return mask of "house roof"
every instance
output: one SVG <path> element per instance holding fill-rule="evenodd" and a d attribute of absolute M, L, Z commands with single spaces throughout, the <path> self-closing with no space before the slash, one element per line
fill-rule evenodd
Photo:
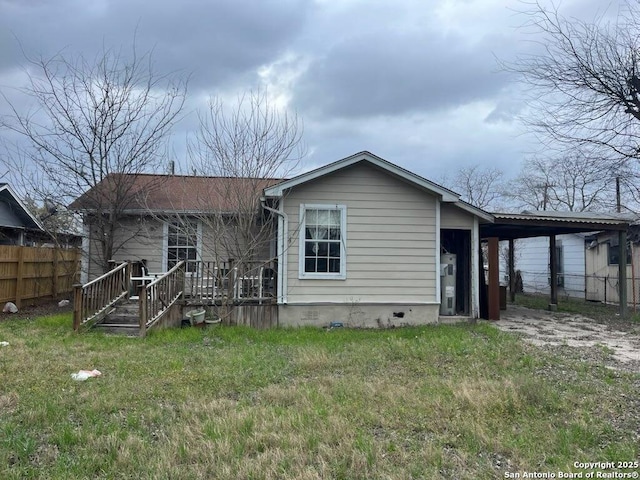
<path fill-rule="evenodd" d="M 265 196 L 278 198 L 283 196 L 285 191 L 292 188 L 325 176 L 344 168 L 363 162 L 367 163 L 391 175 L 416 187 L 438 196 L 442 202 L 451 203 L 487 221 L 492 221 L 492 216 L 487 212 L 460 200 L 460 195 L 440 185 L 379 157 L 367 151 L 363 151 L 350 156 L 302 174 L 290 179 L 282 181 L 265 189 Z"/>
<path fill-rule="evenodd" d="M 631 215 L 614 213 L 586 212 L 526 211 L 518 214 L 510 213 L 493 213 L 495 220 L 493 224 L 483 225 L 481 229 L 481 236 L 485 238 L 492 237 L 497 237 L 504 240 L 509 239 L 566 234 L 571 233 L 589 232 L 607 230 L 626 230 L 633 219 Z"/>
<path fill-rule="evenodd" d="M 19 222 L 18 226 L 10 219 L 0 214 L 0 226 L 14 228 L 24 228 L 32 230 L 45 231 L 39 220 L 34 216 L 7 183 L 0 183 L 0 202 L 1 202 L 8 207 L 10 213 L 14 215 Z"/>
<path fill-rule="evenodd" d="M 148 174 L 111 174 L 70 204 L 69 209 L 81 211 L 91 211 L 115 201 L 125 199 L 121 209 L 125 212 L 138 213 L 149 211 L 156 212 L 181 212 L 179 213 L 214 211 L 229 212 L 238 210 L 238 198 L 249 199 L 258 199 L 264 188 L 281 181 L 281 179 L 269 179 L 234 177 L 216 177 Z"/>

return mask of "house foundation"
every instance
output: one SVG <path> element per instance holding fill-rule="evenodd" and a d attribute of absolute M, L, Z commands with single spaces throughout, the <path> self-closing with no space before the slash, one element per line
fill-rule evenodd
<path fill-rule="evenodd" d="M 432 324 L 439 324 L 439 304 L 370 304 L 354 302 L 350 304 L 316 304 L 280 305 L 278 313 L 278 326 L 283 327 L 301 327 L 306 326 L 327 327 L 334 323 L 341 323 L 344 327 L 355 328 L 383 328 Z"/>

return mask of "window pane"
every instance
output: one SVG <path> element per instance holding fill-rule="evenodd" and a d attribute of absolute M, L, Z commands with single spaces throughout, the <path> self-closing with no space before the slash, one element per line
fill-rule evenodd
<path fill-rule="evenodd" d="M 318 210 L 318 215 L 317 224 L 325 226 L 329 224 L 330 214 L 331 213 L 327 210 Z"/>
<path fill-rule="evenodd" d="M 317 272 L 328 272 L 328 260 L 325 258 L 318 258 L 317 261 Z"/>
<path fill-rule="evenodd" d="M 311 209 L 307 209 L 306 212 L 305 216 L 305 220 L 308 225 L 316 225 L 317 223 L 317 210 Z"/>
<path fill-rule="evenodd" d="M 335 225 L 339 226 L 341 223 L 341 211 L 339 210 L 333 210 L 331 211 L 330 212 L 330 224 L 335 226 Z"/>
<path fill-rule="evenodd" d="M 336 242 L 333 242 L 329 244 L 329 256 L 334 257 L 340 257 L 340 244 Z"/>
<path fill-rule="evenodd" d="M 315 238 L 319 239 L 324 240 L 328 239 L 328 229 L 325 227 L 318 227 L 317 237 Z"/>
<path fill-rule="evenodd" d="M 305 256 L 314 256 L 317 250 L 315 242 L 305 242 Z"/>
<path fill-rule="evenodd" d="M 340 260 L 338 259 L 329 259 L 329 272 L 334 273 L 339 273 L 340 271 Z"/>
<path fill-rule="evenodd" d="M 315 258 L 305 258 L 305 272 L 314 272 L 316 271 L 315 267 L 316 267 L 315 263 Z"/>
<path fill-rule="evenodd" d="M 316 239 L 317 237 L 317 229 L 314 227 L 307 227 L 305 230 L 305 238 L 308 239 Z"/>
<path fill-rule="evenodd" d="M 328 249 L 329 247 L 327 242 L 319 242 L 318 245 L 318 250 L 317 255 L 320 256 L 327 256 L 328 254 Z"/>
<path fill-rule="evenodd" d="M 335 227 L 331 227 L 329 231 L 329 239 L 334 240 L 340 240 L 340 229 Z"/>

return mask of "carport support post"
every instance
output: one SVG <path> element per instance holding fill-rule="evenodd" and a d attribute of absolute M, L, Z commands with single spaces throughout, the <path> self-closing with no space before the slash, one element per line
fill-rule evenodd
<path fill-rule="evenodd" d="M 627 247 L 627 234 L 626 230 L 619 230 L 619 243 L 618 247 L 619 249 L 618 276 L 619 310 L 620 317 L 626 316 L 627 310 Z"/>
<path fill-rule="evenodd" d="M 509 256 L 508 260 L 509 282 L 510 300 L 513 304 L 515 301 L 515 291 L 516 287 L 515 268 L 514 240 L 509 238 L 508 244 L 509 252 Z"/>
<path fill-rule="evenodd" d="M 500 320 L 500 311 L 499 268 L 499 257 L 498 253 L 499 249 L 499 239 L 496 237 L 490 237 L 488 241 L 488 314 L 489 320 Z"/>
<path fill-rule="evenodd" d="M 558 298 L 557 291 L 557 262 L 556 239 L 556 235 L 550 235 L 549 238 L 550 280 L 550 299 L 549 310 L 553 311 L 557 309 Z"/>

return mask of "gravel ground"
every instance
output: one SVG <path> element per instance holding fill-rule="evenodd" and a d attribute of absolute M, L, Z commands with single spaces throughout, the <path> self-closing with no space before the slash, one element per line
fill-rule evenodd
<path fill-rule="evenodd" d="M 572 314 L 534 310 L 519 306 L 510 305 L 507 311 L 501 312 L 501 320 L 493 323 L 500 329 L 508 332 L 520 334 L 526 342 L 563 355 L 602 364 L 614 369 L 636 373 L 640 373 L 640 325 L 632 321 L 624 322 L 616 318 L 609 324 L 576 314 Z"/>

